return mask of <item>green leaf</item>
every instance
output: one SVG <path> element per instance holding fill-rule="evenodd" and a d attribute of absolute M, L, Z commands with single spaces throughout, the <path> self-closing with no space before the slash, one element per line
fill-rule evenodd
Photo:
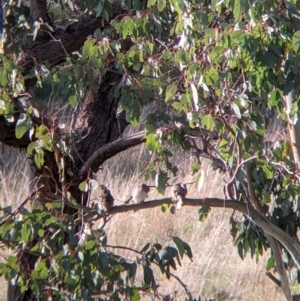
<path fill-rule="evenodd" d="M 169 205 L 167 204 L 162 204 L 161 209 L 162 212 L 164 213 L 168 211 L 169 207 Z"/>
<path fill-rule="evenodd" d="M 262 166 L 264 176 L 268 179 L 273 179 L 274 173 L 273 174 L 273 169 L 270 165 L 266 164 L 264 164 L 263 167 Z"/>
<path fill-rule="evenodd" d="M 140 252 L 143 253 L 149 248 L 150 244 L 151 243 L 147 243 L 141 250 Z"/>
<path fill-rule="evenodd" d="M 31 155 L 33 154 L 33 150 L 34 150 L 38 147 L 38 143 L 36 142 L 32 142 L 28 145 L 27 150 L 27 154 Z"/>
<path fill-rule="evenodd" d="M 18 258 L 14 256 L 9 256 L 8 261 L 8 265 L 11 267 L 15 266 L 16 264 L 17 266 Z"/>
<path fill-rule="evenodd" d="M 132 281 L 134 282 L 136 276 L 137 270 L 137 264 L 135 263 L 134 263 L 130 264 L 130 265 L 128 273 L 128 276 L 131 280 Z"/>
<path fill-rule="evenodd" d="M 45 226 L 55 225 L 57 222 L 57 218 L 54 216 L 52 216 L 45 221 Z"/>
<path fill-rule="evenodd" d="M 171 84 L 167 86 L 166 91 L 165 101 L 168 101 L 173 98 L 177 90 L 177 85 L 173 84 Z"/>
<path fill-rule="evenodd" d="M 186 106 L 184 105 L 180 102 L 174 102 L 172 105 L 172 107 L 178 111 L 186 111 Z"/>
<path fill-rule="evenodd" d="M 158 147 L 158 140 L 156 135 L 152 134 L 148 134 L 147 137 L 146 141 L 146 145 L 147 149 L 154 152 Z"/>
<path fill-rule="evenodd" d="M 268 105 L 271 107 L 277 106 L 278 102 L 282 101 L 281 100 L 281 95 L 278 89 L 276 89 L 270 93 L 270 96 L 268 100 Z"/>
<path fill-rule="evenodd" d="M 156 183 L 157 190 L 160 194 L 164 195 L 165 193 L 166 186 L 168 179 L 169 181 L 168 173 L 160 170 L 157 174 L 155 179 Z"/>
<path fill-rule="evenodd" d="M 163 11 L 166 5 L 166 0 L 157 0 L 157 5 L 158 9 L 160 12 Z"/>
<path fill-rule="evenodd" d="M 275 259 L 273 255 L 269 257 L 266 264 L 266 270 L 269 271 L 273 268 L 275 268 Z"/>
<path fill-rule="evenodd" d="M 15 134 L 17 138 L 18 139 L 22 138 L 27 131 L 32 128 L 32 126 L 31 119 L 24 113 L 20 113 L 16 126 L 15 130 Z"/>
<path fill-rule="evenodd" d="M 98 18 L 101 14 L 103 8 L 102 1 L 99 1 L 96 9 L 96 18 Z"/>
<path fill-rule="evenodd" d="M 177 247 L 179 251 L 181 258 L 186 253 L 191 260 L 192 260 L 193 257 L 191 249 L 189 245 L 178 237 L 173 237 L 173 240 Z"/>
<path fill-rule="evenodd" d="M 43 237 L 45 232 L 45 230 L 41 229 L 39 229 L 38 232 L 39 237 Z"/>
<path fill-rule="evenodd" d="M 69 97 L 69 101 L 73 109 L 74 108 L 75 108 L 77 104 L 77 99 L 76 95 L 72 95 L 70 96 Z"/>
<path fill-rule="evenodd" d="M 175 206 L 176 205 L 171 205 L 169 210 L 170 210 L 171 215 L 172 214 L 175 214 L 177 210 Z"/>
<path fill-rule="evenodd" d="M 41 280 L 49 278 L 48 277 L 48 268 L 47 268 L 45 260 L 41 260 L 36 266 L 36 267 L 32 273 L 32 278 L 37 280 Z"/>
<path fill-rule="evenodd" d="M 183 257 L 185 249 L 184 246 L 184 242 L 178 237 L 173 237 L 173 240 L 177 247 L 181 257 Z"/>
<path fill-rule="evenodd" d="M 195 163 L 191 166 L 192 172 L 192 174 L 194 174 L 200 170 L 201 166 L 201 164 L 199 163 Z"/>
<path fill-rule="evenodd" d="M 4 274 L 6 274 L 8 270 L 8 266 L 4 263 L 0 263 L 0 274 L 1 278 Z"/>
<path fill-rule="evenodd" d="M 212 70 L 211 68 L 207 74 L 206 76 L 205 74 L 205 83 L 208 85 L 215 85 L 217 83 L 219 76 L 219 74 L 217 70 L 212 68 Z"/>
<path fill-rule="evenodd" d="M 43 137 L 43 136 L 48 134 L 48 128 L 43 124 L 41 125 L 40 126 L 36 128 L 36 130 L 35 134 L 36 138 L 40 138 Z"/>
<path fill-rule="evenodd" d="M 185 4 L 183 0 L 168 0 L 170 1 L 170 5 L 173 6 L 175 11 L 180 15 L 182 15 L 185 9 Z"/>
<path fill-rule="evenodd" d="M 55 201 L 51 201 L 51 203 L 46 203 L 49 204 L 51 209 L 53 209 L 57 211 L 61 211 L 63 208 L 63 204 L 61 200 L 53 200 Z"/>
<path fill-rule="evenodd" d="M 101 251 L 100 250 L 100 255 L 99 259 L 100 263 L 100 267 L 103 269 L 106 269 L 108 266 L 108 257 L 107 252 Z"/>
<path fill-rule="evenodd" d="M 198 214 L 198 218 L 200 222 L 204 222 L 206 219 L 211 209 L 205 202 L 200 209 L 199 207 Z"/>
<path fill-rule="evenodd" d="M 244 250 L 243 243 L 240 241 L 237 246 L 238 248 L 238 253 L 241 259 L 243 260 L 244 258 Z"/>
<path fill-rule="evenodd" d="M 151 284 L 155 282 L 154 277 L 153 271 L 150 267 L 146 266 L 143 266 L 144 276 L 144 280 L 145 284 L 150 286 Z"/>
<path fill-rule="evenodd" d="M 299 51 L 300 45 L 300 30 L 299 30 L 295 32 L 293 36 L 292 43 L 293 41 L 293 47 L 296 53 Z"/>
<path fill-rule="evenodd" d="M 47 150 L 51 152 L 53 151 L 52 145 L 52 141 L 49 136 L 50 135 L 44 135 L 41 140 L 42 144 L 42 147 Z"/>
<path fill-rule="evenodd" d="M 92 50 L 94 46 L 95 41 L 93 39 L 85 41 L 82 52 L 82 57 L 85 61 L 86 58 L 87 60 L 89 56 L 92 52 Z"/>
<path fill-rule="evenodd" d="M 204 116 L 200 116 L 202 126 L 206 128 L 206 129 L 210 131 L 214 130 L 215 126 L 215 122 L 211 114 L 208 114 Z"/>
<path fill-rule="evenodd" d="M 139 291 L 138 289 L 134 288 L 127 288 L 129 289 L 129 293 L 130 301 L 138 301 L 140 300 Z"/>
<path fill-rule="evenodd" d="M 80 183 L 79 186 L 80 191 L 88 191 L 88 186 L 87 181 L 84 181 Z"/>
<path fill-rule="evenodd" d="M 240 119 L 241 117 L 241 113 L 239 108 L 237 104 L 233 103 L 232 106 L 232 108 L 235 113 L 236 117 Z"/>
<path fill-rule="evenodd" d="M 239 0 L 235 0 L 234 12 L 234 16 L 236 21 L 239 21 L 242 13 L 241 1 Z"/>
<path fill-rule="evenodd" d="M 44 153 L 43 149 L 39 148 L 35 150 L 37 151 L 36 152 L 34 156 L 34 161 L 38 169 L 42 169 L 41 168 L 44 164 Z"/>
<path fill-rule="evenodd" d="M 96 242 L 91 240 L 89 241 L 86 243 L 85 242 L 84 248 L 87 250 L 91 250 L 93 247 L 94 249 L 95 243 Z"/>
<path fill-rule="evenodd" d="M 149 7 L 155 5 L 156 1 L 157 0 L 148 0 L 147 7 Z"/>

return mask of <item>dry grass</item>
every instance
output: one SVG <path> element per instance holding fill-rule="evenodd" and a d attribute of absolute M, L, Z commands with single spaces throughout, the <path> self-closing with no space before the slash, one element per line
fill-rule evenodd
<path fill-rule="evenodd" d="M 107 226 L 108 244 L 127 246 L 134 248 L 140 248 L 148 242 L 158 242 L 165 246 L 172 244 L 172 237 L 177 235 L 192 246 L 194 256 L 193 263 L 186 258 L 174 273 L 179 276 L 193 294 L 202 298 L 218 300 L 243 300 L 247 301 L 270 300 L 276 301 L 283 300 L 281 292 L 265 275 L 265 258 L 261 258 L 257 263 L 248 256 L 243 262 L 239 257 L 236 249 L 232 243 L 232 239 L 229 233 L 229 219 L 231 211 L 222 209 L 212 210 L 208 218 L 203 224 L 197 220 L 197 211 L 193 208 L 184 207 L 174 215 L 167 213 L 162 213 L 160 208 L 127 213 L 114 216 Z M 132 187 L 136 184 L 144 181 L 144 171 L 151 156 L 141 147 L 136 147 L 106 162 L 99 174 L 99 182 L 108 186 L 116 199 L 116 205 L 122 204 L 130 196 Z M 2 204 L 7 202 L 16 203 L 26 186 L 26 174 L 21 172 L 16 176 L 16 170 L 20 170 L 19 163 L 24 164 L 22 160 L 17 164 L 15 160 L 7 161 L 3 170 Z M 199 194 L 193 186 L 189 190 L 189 197 L 217 196 L 222 197 L 222 180 L 219 174 L 209 169 L 209 163 L 205 162 L 202 167 L 206 174 L 205 183 Z M 172 296 L 176 295 L 176 300 L 184 300 L 185 296 L 182 288 L 174 278 L 169 280 L 157 273 L 161 292 Z M 189 166 L 190 159 L 187 155 L 180 157 L 180 180 L 184 182 L 190 182 L 192 178 L 185 166 Z M 5 286 L 2 281 L 3 288 L 0 292 L 0 301 L 6 300 Z M 135 254 L 128 251 L 121 253 L 125 256 L 135 258 Z M 158 196 L 154 190 L 150 194 L 150 200 Z M 171 184 L 179 179 L 171 179 Z M 149 296 L 145 296 L 144 300 L 150 300 Z M 7 168 L 7 163 L 12 164 Z"/>
<path fill-rule="evenodd" d="M 212 210 L 208 218 L 204 223 L 200 223 L 197 218 L 197 211 L 193 208 L 183 207 L 177 214 L 162 213 L 160 208 L 136 212 L 125 213 L 113 217 L 107 228 L 108 238 L 108 243 L 112 245 L 120 245 L 135 248 L 141 248 L 148 242 L 159 242 L 165 246 L 172 245 L 172 236 L 178 236 L 192 246 L 194 257 L 193 263 L 186 258 L 175 272 L 188 287 L 193 295 L 216 300 L 283 300 L 281 292 L 265 275 L 265 264 L 268 253 L 257 263 L 248 256 L 243 262 L 238 255 L 237 250 L 233 245 L 229 230 L 229 220 L 232 210 L 218 209 Z M 145 151 L 141 148 L 134 148 L 120 155 L 118 159 L 113 159 L 105 163 L 103 172 L 99 174 L 99 182 L 107 185 L 117 199 L 117 204 L 125 201 L 130 195 L 132 187 L 137 183 L 143 182 L 143 166 L 147 165 L 143 162 Z M 199 193 L 193 185 L 189 190 L 189 197 L 223 197 L 222 186 L 222 175 L 210 170 L 208 162 L 204 162 L 202 168 L 205 173 L 205 183 Z M 184 300 L 185 296 L 182 288 L 176 279 L 167 280 L 159 274 L 158 282 L 161 286 L 159 291 L 165 294 L 175 295 L 177 300 Z M 185 166 L 190 166 L 190 159 L 187 155 L 181 158 L 181 176 L 180 181 L 189 182 L 193 179 Z M 120 253 L 127 257 L 136 257 L 129 251 Z M 154 190 L 148 198 L 161 197 Z M 133 172 L 128 174 L 127 164 Z M 118 162 L 123 162 L 121 168 Z M 170 195 L 168 189 L 165 194 Z M 173 184 L 175 179 L 169 181 Z M 124 181 L 118 179 L 129 179 Z"/>

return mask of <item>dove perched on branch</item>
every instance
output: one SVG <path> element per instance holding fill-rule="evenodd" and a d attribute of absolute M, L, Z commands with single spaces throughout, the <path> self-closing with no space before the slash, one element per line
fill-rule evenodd
<path fill-rule="evenodd" d="M 110 191 L 106 186 L 100 184 L 99 188 L 99 192 L 98 201 L 95 203 L 93 203 L 93 209 L 97 211 L 101 211 L 105 212 L 103 215 L 104 222 L 105 224 L 107 220 L 107 216 L 106 212 L 108 212 L 114 205 L 114 199 Z M 93 223 L 92 221 L 88 221 L 84 223 L 83 222 L 82 228 L 79 234 L 80 239 L 79 240 L 78 245 L 82 245 L 87 241 L 87 237 L 92 235 L 92 231 Z"/>
<path fill-rule="evenodd" d="M 178 183 L 174 185 L 173 192 L 173 201 L 176 205 L 176 209 L 179 210 L 183 205 L 184 200 L 187 194 L 187 189 L 186 184 L 180 183 Z"/>
<path fill-rule="evenodd" d="M 110 191 L 106 186 L 102 185 L 100 185 L 99 188 L 100 188 L 99 201 L 99 206 L 101 210 L 105 211 L 109 211 L 114 205 L 114 200 L 113 196 L 112 196 Z"/>
<path fill-rule="evenodd" d="M 124 203 L 127 204 L 128 204 L 131 199 L 132 199 L 134 203 L 141 203 L 145 201 L 145 200 L 148 196 L 148 192 L 150 191 L 150 187 L 148 185 L 144 184 L 141 184 L 137 186 L 133 189 L 132 196 Z"/>

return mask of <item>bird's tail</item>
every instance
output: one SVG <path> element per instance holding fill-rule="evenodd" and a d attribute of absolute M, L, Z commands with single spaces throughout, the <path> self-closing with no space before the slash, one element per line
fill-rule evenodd
<path fill-rule="evenodd" d="M 132 198 L 132 196 L 130 196 L 130 197 L 127 201 L 126 200 L 124 204 L 128 204 Z"/>
<path fill-rule="evenodd" d="M 178 196 L 176 204 L 176 209 L 179 210 L 180 210 L 183 205 L 183 200 L 181 196 Z"/>

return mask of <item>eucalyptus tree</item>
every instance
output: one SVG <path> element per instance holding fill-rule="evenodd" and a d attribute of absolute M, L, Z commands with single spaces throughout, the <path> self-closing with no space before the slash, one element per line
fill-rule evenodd
<path fill-rule="evenodd" d="M 144 143 L 148 150 L 156 154 L 157 159 L 149 167 L 145 177 L 156 176 L 157 191 L 163 195 L 169 179 L 177 173 L 177 166 L 173 163 L 174 149 L 192 152 L 198 161 L 190 167 L 196 176 L 199 172 L 202 157 L 209 158 L 214 168 L 226 174 L 224 188 L 225 198 L 185 199 L 184 206 L 198 206 L 199 221 L 204 221 L 211 207 L 227 207 L 243 213 L 243 220 L 230 217 L 231 231 L 241 259 L 247 254 L 257 258 L 270 248 L 272 252 L 267 264 L 268 275 L 282 290 L 287 301 L 292 299 L 287 270 L 293 267 L 300 269 L 300 247 L 297 235 L 299 222 L 299 124 L 298 120 L 300 43 L 299 1 L 205 0 L 105 0 L 101 1 L 89 0 L 25 0 L 3 2 L 4 26 L 0 73 L 1 94 L 0 107 L 0 141 L 6 145 L 25 150 L 35 176 L 33 188 L 18 208 L 2 208 L 0 241 L 3 247 L 13 249 L 16 253 L 0 265 L 0 273 L 10 280 L 9 296 L 11 300 L 33 300 L 122 299 L 138 300 L 141 292 L 148 291 L 156 297 L 159 293 L 152 266 L 158 266 L 167 277 L 177 277 L 172 272 L 183 255 L 193 258 L 189 245 L 179 238 L 174 236 L 174 245 L 163 249 L 159 244 L 147 244 L 140 250 L 133 250 L 138 256 L 134 262 L 111 252 L 106 246 L 106 235 L 103 229 L 95 229 L 82 241 L 83 229 L 94 220 L 127 211 L 162 206 L 163 211 L 175 211 L 170 197 L 139 204 L 116 206 L 106 212 L 89 203 L 90 191 L 98 185 L 94 175 L 104 161 L 129 148 Z M 52 98 L 69 104 L 73 117 L 65 123 L 56 117 L 48 104 Z M 144 131 L 124 137 L 123 132 L 129 124 L 136 126 L 142 123 Z M 140 118 L 142 111 L 151 104 L 151 109 L 143 120 Z M 142 271 L 144 276 L 141 282 L 134 280 L 138 270 Z M 185 285 L 188 300 L 194 298 Z M 270 271 L 275 270 L 278 280 Z"/>

